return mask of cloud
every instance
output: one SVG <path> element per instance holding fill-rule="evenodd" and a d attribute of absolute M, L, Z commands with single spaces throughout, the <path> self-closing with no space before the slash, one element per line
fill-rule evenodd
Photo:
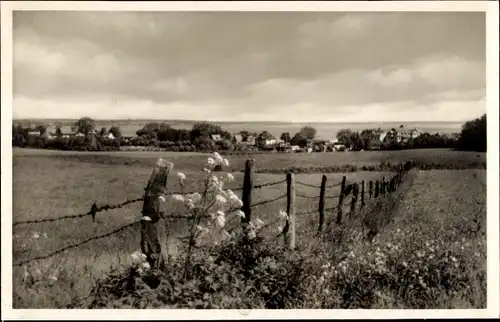
<path fill-rule="evenodd" d="M 257 13 L 161 12 L 15 12 L 14 19 L 14 111 L 19 117 L 30 117 L 34 113 L 54 117 L 79 117 L 85 112 L 97 117 L 158 117 L 162 118 L 263 120 L 332 119 L 358 120 L 365 117 L 406 118 L 410 116 L 424 118 L 449 117 L 449 106 L 467 110 L 452 113 L 455 118 L 484 113 L 485 79 L 485 18 L 483 13 L 392 13 L 276 12 Z"/>

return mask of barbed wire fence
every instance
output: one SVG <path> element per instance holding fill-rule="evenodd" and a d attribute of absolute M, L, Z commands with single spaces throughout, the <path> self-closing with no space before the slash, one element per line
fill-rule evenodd
<path fill-rule="evenodd" d="M 242 191 L 242 197 L 243 205 L 241 209 L 245 214 L 245 223 L 251 222 L 252 210 L 256 207 L 276 202 L 280 200 L 286 199 L 286 217 L 280 217 L 259 227 L 260 230 L 274 226 L 281 221 L 285 221 L 285 227 L 278 230 L 275 239 L 283 236 L 287 248 L 292 251 L 296 246 L 296 218 L 318 214 L 317 227 L 313 230 L 320 233 L 333 223 L 341 224 L 345 213 L 353 214 L 358 206 L 362 209 L 366 203 L 365 199 L 375 199 L 397 191 L 408 171 L 416 165 L 412 160 L 402 163 L 399 170 L 387 181 L 384 176 L 381 180 L 367 182 L 369 187 L 365 187 L 365 181 L 348 183 L 345 175 L 338 184 L 327 185 L 327 176 L 323 175 L 321 185 L 317 185 L 295 180 L 295 174 L 289 172 L 285 179 L 261 184 L 253 185 L 253 173 L 254 159 L 246 161 L 243 186 L 231 189 L 234 191 Z M 82 218 L 90 216 L 94 222 L 98 213 L 110 210 L 119 209 L 138 202 L 144 202 L 145 209 L 148 203 L 157 201 L 161 190 L 158 186 L 166 185 L 168 174 L 171 168 L 170 163 L 160 159 L 156 165 L 145 189 L 146 193 L 143 197 L 129 199 L 117 204 L 98 205 L 95 201 L 88 212 L 84 213 L 36 220 L 31 220 L 14 222 L 12 226 L 35 224 L 62 220 Z M 109 237 L 122 232 L 141 223 L 141 239 L 159 238 L 157 229 L 145 229 L 144 225 L 156 225 L 154 223 L 137 220 L 107 233 L 91 237 L 80 242 L 63 247 L 48 254 L 27 259 L 13 264 L 13 266 L 22 266 L 34 261 L 46 259 L 74 248 L 80 247 L 93 241 Z M 279 185 L 286 183 L 286 194 L 252 203 L 251 199 L 253 190 Z M 305 211 L 296 211 L 296 198 L 308 200 L 318 200 L 318 208 Z M 321 190 L 319 195 L 308 195 L 296 192 L 296 186 L 302 186 Z M 327 188 L 341 187 L 338 195 L 326 195 Z M 332 200 L 337 201 L 337 205 L 325 209 L 325 200 Z M 190 219 L 190 216 L 170 215 L 165 219 Z M 196 193 L 197 192 L 169 192 L 163 195 L 172 195 L 176 194 L 185 195 Z M 333 213 L 332 218 L 325 224 L 325 213 Z M 220 229 L 223 229 L 238 216 L 235 216 Z M 145 254 L 149 257 L 153 254 Z M 151 198 L 152 194 L 156 198 Z"/>

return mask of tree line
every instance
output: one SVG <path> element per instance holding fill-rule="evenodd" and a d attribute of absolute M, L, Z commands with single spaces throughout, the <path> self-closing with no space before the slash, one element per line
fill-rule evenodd
<path fill-rule="evenodd" d="M 232 134 L 215 124 L 208 122 L 196 122 L 191 129 L 177 129 L 165 122 L 148 123 L 136 132 L 137 136 L 130 138 L 123 138 L 119 127 L 113 126 L 108 129 L 103 127 L 97 132 L 95 121 L 88 117 L 83 117 L 75 122 L 72 127 L 74 132 L 80 132 L 84 136 L 75 136 L 65 137 L 61 130 L 61 126 L 56 126 L 55 137 L 51 139 L 47 134 L 47 127 L 43 125 L 38 125 L 34 127 L 24 127 L 18 124 L 13 126 L 13 146 L 24 147 L 49 148 L 67 150 L 117 150 L 123 145 L 146 146 L 155 146 L 174 151 L 229 151 L 242 148 L 235 145 Z M 386 142 L 380 142 L 381 129 L 367 129 L 357 132 L 347 129 L 340 129 L 336 136 L 338 142 L 355 151 L 377 149 L 387 150 L 429 148 L 454 148 L 462 150 L 486 151 L 486 113 L 479 118 L 466 122 L 457 138 L 442 134 L 422 133 L 417 137 L 401 142 L 390 140 Z M 313 143 L 317 132 L 313 126 L 305 126 L 292 136 L 289 132 L 282 133 L 280 138 L 285 145 L 295 145 L 301 147 L 312 146 L 315 151 L 323 151 L 325 143 L 319 142 Z M 237 134 L 241 135 L 241 142 L 246 143 L 252 136 L 255 140 L 255 145 L 259 148 L 266 148 L 265 143 L 276 139 L 269 131 L 263 131 L 259 133 L 242 130 Z M 35 129 L 42 135 L 36 136 L 28 134 Z M 221 140 L 213 140 L 211 135 L 219 135 Z M 267 148 L 277 148 L 275 144 Z M 110 132 L 113 138 L 107 137 Z"/>

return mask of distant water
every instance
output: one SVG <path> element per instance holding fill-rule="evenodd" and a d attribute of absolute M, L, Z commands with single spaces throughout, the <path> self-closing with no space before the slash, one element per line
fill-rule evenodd
<path fill-rule="evenodd" d="M 317 139 L 331 139 L 336 137 L 337 132 L 341 129 L 350 129 L 354 131 L 361 131 L 365 129 L 378 128 L 379 126 L 382 130 L 398 129 L 401 124 L 407 129 L 415 128 L 422 132 L 449 134 L 461 131 L 461 128 L 464 122 L 406 122 L 366 123 L 289 123 L 267 122 L 213 122 L 219 125 L 224 129 L 232 133 L 236 133 L 242 130 L 259 133 L 263 131 L 268 131 L 276 137 L 278 137 L 284 132 L 289 132 L 292 136 L 300 130 L 304 126 L 308 125 L 314 127 L 317 131 Z M 120 126 L 123 136 L 134 136 L 136 131 L 141 128 L 148 122 L 162 122 L 162 120 L 96 120 L 96 128 L 115 126 Z M 171 121 L 167 121 L 172 127 L 180 129 L 190 129 L 195 122 L 191 121 L 175 120 Z M 73 120 L 38 120 L 42 122 L 53 124 L 57 121 L 67 125 L 75 121 Z M 23 120 L 22 123 L 27 122 Z"/>

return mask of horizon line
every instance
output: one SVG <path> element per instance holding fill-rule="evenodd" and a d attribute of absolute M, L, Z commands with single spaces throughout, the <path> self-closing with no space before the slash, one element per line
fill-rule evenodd
<path fill-rule="evenodd" d="M 298 122 L 292 121 L 276 121 L 272 120 L 266 121 L 254 121 L 232 120 L 223 121 L 217 120 L 205 120 L 183 119 L 164 119 L 142 118 L 118 118 L 114 119 L 106 118 L 90 118 L 96 121 L 158 121 L 169 122 L 167 121 L 176 122 L 190 122 L 188 123 L 197 122 L 222 123 L 267 123 L 290 124 L 304 124 L 308 123 L 313 124 L 330 124 L 334 123 L 341 124 L 357 123 L 361 124 L 366 123 L 464 123 L 473 119 L 450 121 L 426 121 L 422 120 L 408 121 L 302 121 Z M 12 118 L 13 121 L 30 121 L 55 120 L 68 121 L 77 120 L 83 117 L 78 117 L 74 118 Z"/>

